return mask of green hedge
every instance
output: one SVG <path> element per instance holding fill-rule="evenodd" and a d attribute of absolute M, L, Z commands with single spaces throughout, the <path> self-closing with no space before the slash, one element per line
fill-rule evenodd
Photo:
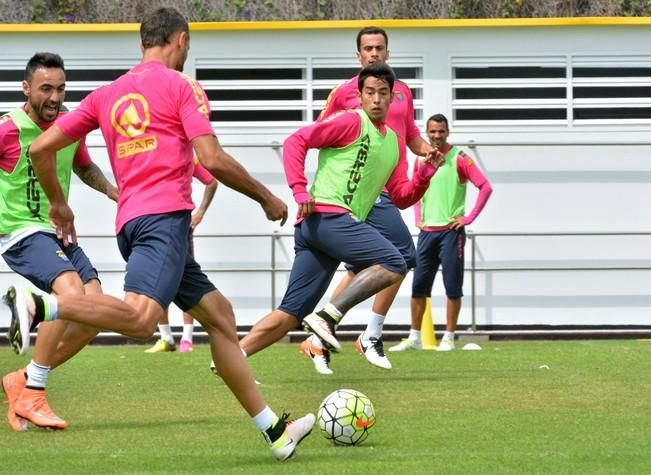
<path fill-rule="evenodd" d="M 338 20 L 347 19 L 400 19 L 560 17 L 609 16 L 651 16 L 651 0 L 365 0 L 158 0 L 142 2 L 130 0 L 30 0 L 0 0 L 0 15 L 5 23 L 109 23 L 138 22 L 146 9 L 161 6 L 174 6 L 184 13 L 190 21 Z"/>

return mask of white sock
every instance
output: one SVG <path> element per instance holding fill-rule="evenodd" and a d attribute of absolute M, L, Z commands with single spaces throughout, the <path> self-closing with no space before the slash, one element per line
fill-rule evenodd
<path fill-rule="evenodd" d="M 50 367 L 37 364 L 33 360 L 27 365 L 26 369 L 27 377 L 27 386 L 31 388 L 40 388 L 44 389 L 46 387 L 48 376 L 50 371 Z"/>
<path fill-rule="evenodd" d="M 408 339 L 414 342 L 420 342 L 421 340 L 421 331 L 419 330 L 412 329 L 410 328 L 409 336 Z"/>
<path fill-rule="evenodd" d="M 56 320 L 58 316 L 58 302 L 57 298 L 53 295 L 49 294 L 44 294 L 42 295 L 44 306 L 44 321 L 49 321 Z"/>
<path fill-rule="evenodd" d="M 338 322 L 340 321 L 343 316 L 343 314 L 331 303 L 327 303 L 323 310 L 331 316 Z"/>
<path fill-rule="evenodd" d="M 455 336 L 455 332 L 445 331 L 443 336 L 442 339 L 443 340 L 454 342 Z"/>
<path fill-rule="evenodd" d="M 171 344 L 174 344 L 174 338 L 172 334 L 170 325 L 168 324 L 158 324 L 161 339 L 165 340 L 166 341 Z"/>
<path fill-rule="evenodd" d="M 372 312 L 371 316 L 368 323 L 363 335 L 363 339 L 366 341 L 370 340 L 370 338 L 381 338 L 382 334 L 383 324 L 386 316 Z"/>
<path fill-rule="evenodd" d="M 277 415 L 274 412 L 269 406 L 265 406 L 265 408 L 258 414 L 252 418 L 252 420 L 257 429 L 261 431 L 265 431 L 275 424 L 278 419 Z"/>
<path fill-rule="evenodd" d="M 320 339 L 314 335 L 312 335 L 310 336 L 311 344 L 315 347 L 321 349 L 325 348 L 324 347 Z"/>
<path fill-rule="evenodd" d="M 192 343 L 193 339 L 193 329 L 194 327 L 193 323 L 189 323 L 191 324 L 184 324 L 183 327 L 183 331 L 182 340 L 186 340 Z"/>

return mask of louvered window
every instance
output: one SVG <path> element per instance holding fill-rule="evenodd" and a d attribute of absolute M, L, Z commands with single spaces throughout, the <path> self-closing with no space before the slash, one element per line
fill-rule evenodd
<path fill-rule="evenodd" d="M 194 61 L 195 69 L 185 72 L 200 81 L 210 100 L 212 111 L 211 120 L 217 124 L 245 125 L 249 127 L 262 127 L 280 125 L 297 126 L 314 120 L 325 106 L 327 96 L 332 88 L 353 76 L 359 71 L 359 64 L 349 58 L 298 57 L 298 58 L 198 58 Z M 136 64 L 139 60 L 133 57 L 129 62 L 114 60 L 98 61 L 66 60 L 66 106 L 72 110 L 92 90 L 113 80 Z M 0 112 L 5 113 L 25 102 L 21 86 L 25 63 L 0 62 Z M 392 65 L 398 77 L 409 85 L 413 92 L 416 120 L 423 120 L 423 62 L 421 58 L 404 58 Z"/>
<path fill-rule="evenodd" d="M 568 126 L 610 123 L 651 122 L 651 57 L 548 56 L 544 57 L 509 57 L 505 58 L 483 57 L 456 57 L 452 59 L 452 100 L 455 125 L 504 125 L 539 124 Z"/>

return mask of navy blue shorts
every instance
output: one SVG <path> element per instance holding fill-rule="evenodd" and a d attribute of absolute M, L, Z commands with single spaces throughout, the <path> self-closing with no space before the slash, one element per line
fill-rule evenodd
<path fill-rule="evenodd" d="M 188 241 L 189 251 L 192 257 L 193 255 L 193 258 L 195 254 L 194 251 L 194 245 L 193 234 L 193 230 L 191 227 L 189 231 Z"/>
<path fill-rule="evenodd" d="M 190 211 L 178 211 L 169 213 L 143 216 L 133 219 L 125 225 L 117 236 L 118 246 L 123 258 L 127 261 L 124 290 L 147 296 L 167 308 L 172 301 L 183 311 L 194 308 L 206 293 L 213 291 L 215 287 L 208 279 L 190 253 L 189 239 L 190 223 Z"/>
<path fill-rule="evenodd" d="M 8 249 L 3 255 L 4 260 L 12 270 L 27 279 L 39 289 L 48 293 L 52 293 L 52 285 L 56 278 L 63 273 L 69 271 L 77 272 L 84 284 L 93 279 L 98 279 L 98 273 L 80 246 L 73 244 L 64 247 L 63 242 L 57 238 L 54 233 L 38 232 L 21 240 Z"/>
<path fill-rule="evenodd" d="M 348 262 L 360 270 L 378 264 L 390 271 L 405 275 L 407 271 L 405 260 L 397 249 L 375 229 L 364 222 L 358 220 L 347 213 L 314 213 L 295 227 L 295 257 L 290 276 L 287 290 L 279 307 L 280 310 L 296 317 L 299 321 L 312 312 L 326 291 L 340 262 Z"/>
<path fill-rule="evenodd" d="M 412 298 L 430 297 L 435 277 L 439 267 L 442 268 L 443 279 L 447 297 L 451 299 L 461 298 L 463 294 L 464 260 L 464 250 L 466 239 L 465 229 L 463 227 L 460 231 L 449 229 L 441 231 L 421 231 L 418 237 L 417 246 L 417 263 L 413 273 Z"/>
<path fill-rule="evenodd" d="M 365 222 L 373 227 L 396 247 L 403 257 L 407 264 L 408 270 L 416 266 L 416 252 L 412 236 L 399 210 L 392 201 L 388 193 L 382 192 L 375 203 Z M 356 273 L 363 269 L 356 269 L 352 264 L 346 263 L 345 268 L 349 271 Z"/>

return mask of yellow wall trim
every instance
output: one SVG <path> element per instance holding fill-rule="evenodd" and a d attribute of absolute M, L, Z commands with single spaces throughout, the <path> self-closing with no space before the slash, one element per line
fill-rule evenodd
<path fill-rule="evenodd" d="M 573 17 L 569 18 L 526 18 L 504 19 L 430 19 L 408 20 L 347 20 L 325 21 L 277 21 L 205 22 L 191 23 L 191 31 L 198 31 L 265 30 L 306 30 L 329 29 L 359 29 L 365 26 L 372 25 L 388 28 L 474 28 L 507 27 L 548 27 L 571 26 L 600 26 L 651 25 L 651 17 Z M 139 24 L 132 23 L 116 24 L 0 24 L 0 33 L 42 33 L 59 32 L 63 33 L 80 32 L 139 32 Z"/>

